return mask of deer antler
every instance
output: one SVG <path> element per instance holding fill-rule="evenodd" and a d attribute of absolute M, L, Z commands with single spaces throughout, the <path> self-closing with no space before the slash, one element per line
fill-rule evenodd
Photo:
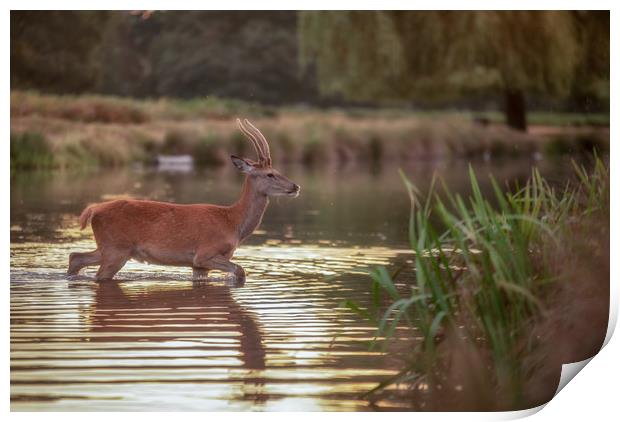
<path fill-rule="evenodd" d="M 270 149 L 267 141 L 263 134 L 248 120 L 244 118 L 244 123 L 248 126 L 256 137 L 256 138 L 262 145 L 261 149 L 263 152 L 265 163 L 270 167 L 272 162 L 270 154 Z"/>
<path fill-rule="evenodd" d="M 261 147 L 261 143 L 255 136 L 251 131 L 245 128 L 243 124 L 239 118 L 236 118 L 237 124 L 240 130 L 251 142 L 254 148 L 257 155 L 258 161 L 259 163 L 264 164 L 265 162 L 265 153 Z"/>

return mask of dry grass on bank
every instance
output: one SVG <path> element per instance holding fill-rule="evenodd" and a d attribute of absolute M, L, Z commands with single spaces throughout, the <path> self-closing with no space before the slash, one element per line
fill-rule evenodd
<path fill-rule="evenodd" d="M 136 100 L 98 96 L 56 96 L 14 91 L 11 95 L 11 162 L 13 168 L 64 168 L 96 165 L 105 166 L 121 165 L 136 161 L 150 162 L 159 154 L 191 154 L 197 165 L 220 165 L 226 163 L 230 154 L 250 154 L 250 147 L 233 123 L 236 116 L 250 118 L 269 139 L 275 161 L 311 164 L 330 162 L 404 160 L 449 157 L 501 156 L 530 154 L 547 149 L 539 137 L 514 131 L 498 124 L 485 126 L 475 123 L 469 114 L 447 113 L 418 113 L 402 110 L 357 111 L 353 110 L 277 109 L 231 100 L 210 99 L 202 100 Z M 577 138 L 559 149 L 580 147 Z"/>

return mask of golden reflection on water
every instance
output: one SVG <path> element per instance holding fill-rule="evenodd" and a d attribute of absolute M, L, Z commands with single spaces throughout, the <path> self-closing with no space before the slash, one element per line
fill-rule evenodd
<path fill-rule="evenodd" d="M 368 289 L 368 280 L 359 274 L 369 267 L 389 263 L 405 252 L 386 248 L 343 248 L 324 243 L 304 245 L 268 240 L 265 245 L 241 247 L 234 259 L 248 270 L 248 279 L 243 287 L 236 286 L 223 273 L 207 281 L 193 282 L 190 269 L 152 266 L 131 262 L 118 275 L 119 281 L 96 283 L 91 278 L 95 269 L 88 270 L 86 276 L 74 281 L 65 281 L 62 276 L 69 251 L 92 249 L 92 240 L 79 240 L 71 243 L 15 243 L 11 250 L 11 410 L 363 410 L 370 405 L 359 396 L 395 371 L 381 353 L 368 351 L 368 341 L 373 339 L 374 330 L 360 322 L 339 304 L 345 299 L 365 300 Z M 401 405 L 387 402 L 386 407 Z"/>

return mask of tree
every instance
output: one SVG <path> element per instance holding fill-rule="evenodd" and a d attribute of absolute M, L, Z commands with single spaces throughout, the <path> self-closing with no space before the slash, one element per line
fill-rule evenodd
<path fill-rule="evenodd" d="M 581 111 L 588 111 L 594 107 L 609 110 L 610 41 L 610 21 L 608 12 L 584 11 L 577 11 L 574 15 L 578 41 L 580 45 L 581 56 L 577 66 L 571 92 L 571 100 Z"/>
<path fill-rule="evenodd" d="M 86 11 L 12 11 L 11 16 L 11 88 L 16 89 L 30 89 L 55 93 L 98 93 L 142 97 L 178 97 L 189 98 L 209 96 L 229 97 L 273 104 L 292 102 L 315 102 L 319 98 L 315 81 L 311 74 L 302 75 L 297 58 L 297 14 L 293 11 L 160 11 L 146 14 L 121 11 L 104 12 Z"/>
<path fill-rule="evenodd" d="M 10 11 L 10 28 L 11 44 L 10 48 L 11 78 L 11 89 L 38 89 L 49 92 L 64 93 L 78 93 L 94 88 L 98 81 L 100 68 L 97 62 L 97 52 L 108 15 L 107 12 L 86 11 Z"/>
<path fill-rule="evenodd" d="M 526 130 L 526 94 L 544 94 L 562 97 L 570 93 L 578 68 L 591 49 L 609 49 L 609 13 L 585 15 L 575 12 L 491 11 L 487 12 L 397 11 L 357 11 L 331 12 L 301 12 L 299 25 L 300 37 L 300 56 L 303 67 L 312 64 L 316 67 L 321 93 L 339 93 L 348 98 L 361 101 L 375 100 L 400 101 L 453 97 L 476 91 L 503 93 L 506 123 L 515 129 Z M 606 23 L 607 45 L 594 45 L 586 40 L 587 24 L 579 24 L 578 19 L 589 21 L 594 17 L 602 24 L 597 40 L 604 39 Z M 607 74 L 603 71 L 591 78 L 608 78 L 609 68 Z"/>
<path fill-rule="evenodd" d="M 210 95 L 238 98 L 267 103 L 283 103 L 318 97 L 316 90 L 308 77 L 302 78 L 297 59 L 297 21 L 295 12 L 285 11 L 165 11 L 154 13 L 147 18 L 117 12 L 113 13 L 101 48 L 104 59 L 102 91 L 119 95 L 191 97 Z"/>

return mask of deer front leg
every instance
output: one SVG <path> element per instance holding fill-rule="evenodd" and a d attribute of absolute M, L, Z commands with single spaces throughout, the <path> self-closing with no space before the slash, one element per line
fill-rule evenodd
<path fill-rule="evenodd" d="M 193 280 L 205 280 L 208 278 L 209 270 L 210 269 L 194 267 L 191 269 L 193 270 L 193 274 L 192 276 Z"/>
<path fill-rule="evenodd" d="M 197 254 L 194 259 L 193 263 L 194 267 L 203 268 L 209 270 L 218 270 L 234 274 L 238 282 L 245 282 L 245 272 L 242 267 L 230 261 L 225 257 L 221 255 L 218 255 L 206 257 L 207 256 Z"/>

